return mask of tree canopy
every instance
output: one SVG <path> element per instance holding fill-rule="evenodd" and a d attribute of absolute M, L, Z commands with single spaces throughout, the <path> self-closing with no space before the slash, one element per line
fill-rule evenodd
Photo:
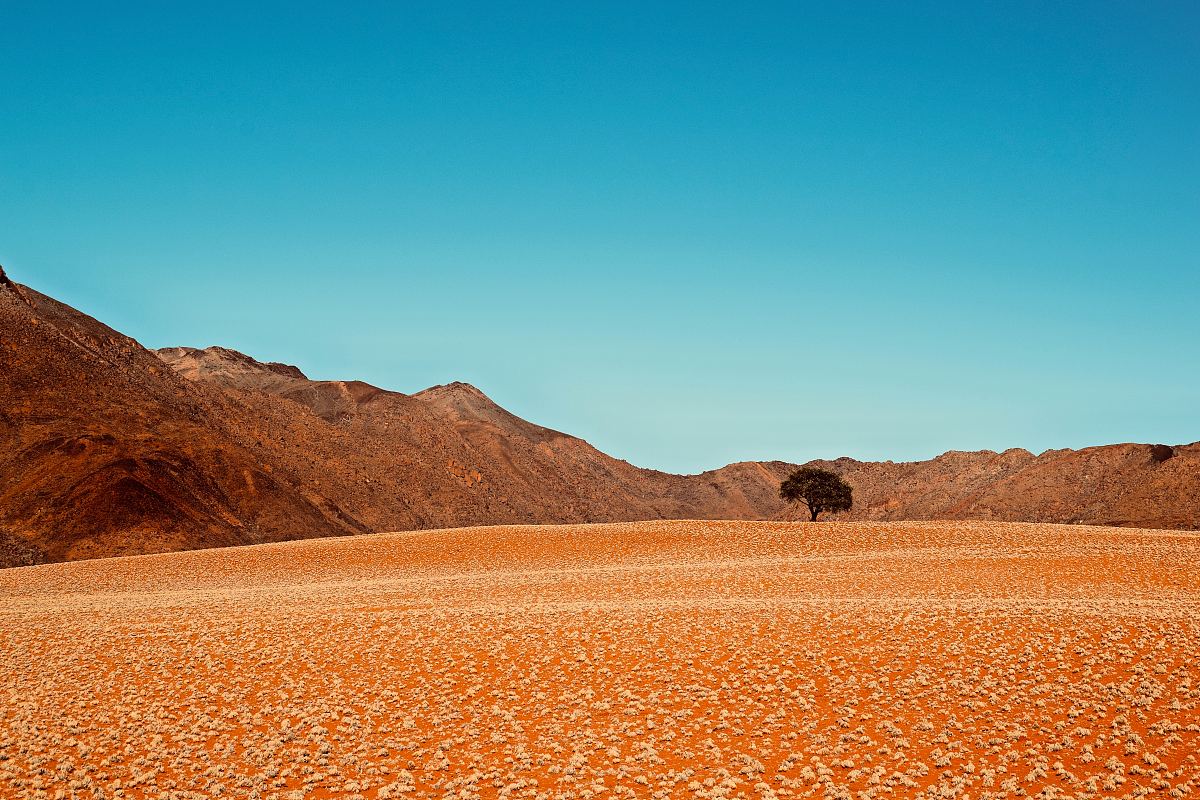
<path fill-rule="evenodd" d="M 852 488 L 842 478 L 832 471 L 817 467 L 805 466 L 794 470 L 780 486 L 780 497 L 790 503 L 803 503 L 809 510 L 812 521 L 816 521 L 821 512 L 849 511 L 852 506 Z"/>

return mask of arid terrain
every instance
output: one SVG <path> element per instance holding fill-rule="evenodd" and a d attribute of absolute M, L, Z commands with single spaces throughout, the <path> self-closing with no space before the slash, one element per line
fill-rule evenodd
<path fill-rule="evenodd" d="M 1188 797 L 1200 795 L 1200 540 L 1196 533 L 998 522 L 816 523 L 677 521 L 543 527 L 493 527 L 370 535 L 18 568 L 0 574 L 0 796 L 15 798 L 555 798 Z"/>
<path fill-rule="evenodd" d="M 0 268 L 0 567 L 371 532 L 506 523 L 574 523 L 682 518 L 790 519 L 798 512 L 779 501 L 779 483 L 795 465 L 780 461 L 742 462 L 694 475 L 676 475 L 638 467 L 601 452 L 581 439 L 528 422 L 504 410 L 473 385 L 454 383 L 405 394 L 354 381 L 311 380 L 294 366 L 259 361 L 226 348 L 168 348 L 156 352 L 74 309 L 8 279 Z M 1197 445 L 1118 444 L 1075 450 L 950 452 L 928 461 L 903 463 L 838 460 L 814 462 L 841 474 L 854 487 L 855 507 L 844 519 L 989 519 L 1200 529 L 1200 449 Z"/>

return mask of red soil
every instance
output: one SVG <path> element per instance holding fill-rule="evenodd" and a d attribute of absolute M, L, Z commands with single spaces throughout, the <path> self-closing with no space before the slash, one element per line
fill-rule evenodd
<path fill-rule="evenodd" d="M 22 568 L 0 572 L 0 796 L 105 798 L 658 797 L 1119 797 L 1200 795 L 1200 581 L 1200 536 L 1185 533 L 1008 523 L 846 523 L 658 522 L 584 526 L 479 528 L 365 536 Z"/>

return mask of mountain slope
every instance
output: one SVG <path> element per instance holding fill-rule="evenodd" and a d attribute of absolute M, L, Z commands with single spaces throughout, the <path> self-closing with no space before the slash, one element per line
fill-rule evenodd
<path fill-rule="evenodd" d="M 252 446 L 303 475 L 311 474 L 369 525 L 378 530 L 554 520 L 584 522 L 691 516 L 717 517 L 735 514 L 716 489 L 702 487 L 691 495 L 671 491 L 683 478 L 636 467 L 605 455 L 581 439 L 529 423 L 502 409 L 476 388 L 460 382 L 434 387 L 412 395 L 385 391 L 359 382 L 309 381 L 298 370 L 281 379 L 280 365 L 260 365 L 239 353 L 216 347 L 204 349 L 168 348 L 158 355 L 182 375 L 221 389 L 229 406 L 224 415 Z M 762 515 L 762 508 L 744 509 L 744 516 Z"/>
<path fill-rule="evenodd" d="M 26 550 L 26 560 L 65 560 L 104 555 L 140 553 L 354 532 L 364 529 L 323 497 L 302 492 L 286 472 L 278 472 L 239 444 L 214 412 L 213 392 L 182 379 L 134 341 L 64 305 L 27 288 L 4 282 L 0 287 L 0 367 L 3 396 L 0 405 L 0 527 L 14 548 Z"/>

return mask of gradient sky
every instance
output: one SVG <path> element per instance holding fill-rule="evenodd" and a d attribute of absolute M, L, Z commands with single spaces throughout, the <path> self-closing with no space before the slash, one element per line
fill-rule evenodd
<path fill-rule="evenodd" d="M 552 3 L 406 3 L 0 4 L 0 259 L 14 279 L 64 300 L 151 346 L 219 344 L 300 366 L 313 378 L 357 378 L 405 392 L 461 378 L 523 417 L 582 436 L 608 452 L 640 465 L 692 472 L 747 458 L 926 458 L 947 449 L 1075 447 L 1120 441 L 1188 442 L 1200 439 L 1200 4 L 1181 3 L 779 3 Z"/>

